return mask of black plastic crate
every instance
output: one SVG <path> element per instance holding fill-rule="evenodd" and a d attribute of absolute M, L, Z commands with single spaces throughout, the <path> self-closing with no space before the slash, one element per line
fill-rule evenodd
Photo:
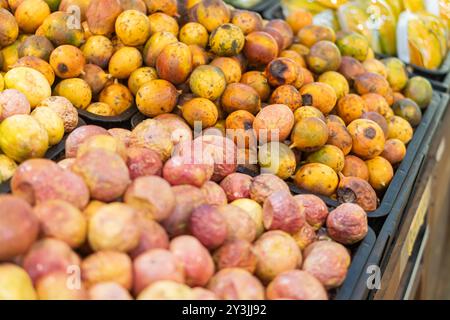
<path fill-rule="evenodd" d="M 69 134 L 65 134 L 62 140 L 56 145 L 48 149 L 45 155 L 45 158 L 53 160 L 57 160 L 64 155 L 65 149 L 65 143 L 67 138 Z M 10 186 L 10 180 L 9 180 L 0 184 L 0 194 L 4 193 L 8 193 L 11 191 Z M 79 118 L 79 119 L 77 127 L 83 126 L 87 124 L 86 123 L 83 119 Z"/>
<path fill-rule="evenodd" d="M 131 128 L 133 129 L 140 123 L 146 119 L 148 119 L 148 117 L 143 114 L 139 112 L 138 111 L 131 119 Z"/>
<path fill-rule="evenodd" d="M 354 296 L 354 292 L 360 278 L 361 278 L 364 268 L 376 242 L 376 235 L 373 229 L 369 227 L 368 232 L 365 238 L 360 242 L 352 246 L 350 249 L 352 253 L 352 261 L 345 280 L 343 284 L 338 288 L 336 289 L 336 293 L 333 298 L 336 300 L 348 300 L 352 298 L 355 299 L 361 300 L 365 297 L 361 296 Z"/>
<path fill-rule="evenodd" d="M 85 120 L 87 124 L 91 124 L 100 126 L 106 128 L 115 128 L 119 127 L 129 129 L 130 127 L 130 120 L 138 111 L 137 107 L 134 105 L 121 114 L 116 116 L 105 116 L 97 115 L 82 109 L 78 109 L 79 116 Z"/>
<path fill-rule="evenodd" d="M 382 272 L 382 274 L 389 259 L 389 250 L 396 239 L 396 235 L 403 217 L 403 214 L 414 187 L 417 177 L 427 157 L 429 149 L 441 120 L 450 100 L 448 94 L 442 94 L 441 103 L 429 129 L 427 135 L 422 144 L 421 149 L 412 166 L 409 174 L 405 182 L 402 187 L 389 216 L 385 220 L 378 234 L 376 242 L 363 270 L 366 270 L 369 266 L 374 265 L 379 266 Z M 369 274 L 362 272 L 354 291 L 355 297 L 369 297 L 370 291 L 366 286 Z"/>
<path fill-rule="evenodd" d="M 429 129 L 438 110 L 443 108 L 440 94 L 434 91 L 432 101 L 429 106 L 425 109 L 421 122 L 415 129 L 413 139 L 408 143 L 406 156 L 396 170 L 393 178 L 388 188 L 380 201 L 379 207 L 374 211 L 368 213 L 368 217 L 373 218 L 378 218 L 388 215 L 391 210 L 400 191 L 404 186 L 407 176 L 411 174 L 410 169 L 415 160 L 418 153 L 423 143 L 424 138 L 429 130 Z M 297 194 L 311 193 L 311 192 L 300 189 L 293 182 L 288 182 L 292 193 Z M 320 196 L 328 206 L 335 207 L 339 205 L 338 201 L 326 196 Z M 238 171 L 244 173 L 254 176 L 259 174 L 259 172 L 252 171 L 243 167 L 239 167 Z"/>
<path fill-rule="evenodd" d="M 264 10 L 262 14 L 264 18 L 268 20 L 277 19 L 283 19 L 284 17 L 283 10 L 282 12 L 282 7 L 279 1 L 275 1 L 277 2 L 272 3 L 270 7 L 268 7 Z"/>

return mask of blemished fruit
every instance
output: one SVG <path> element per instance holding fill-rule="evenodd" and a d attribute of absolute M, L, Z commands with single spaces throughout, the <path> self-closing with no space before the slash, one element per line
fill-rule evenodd
<path fill-rule="evenodd" d="M 197 45 L 203 48 L 205 48 L 208 43 L 209 37 L 208 32 L 204 26 L 199 23 L 195 22 L 189 22 L 183 26 L 180 30 L 179 37 L 180 41 L 188 45 Z"/>
<path fill-rule="evenodd" d="M 61 79 L 75 78 L 79 76 L 83 70 L 85 63 L 85 59 L 82 51 L 75 46 L 67 45 L 62 45 L 53 50 L 50 56 L 50 64 L 58 77 L 63 78 Z"/>
<path fill-rule="evenodd" d="M 336 190 L 339 181 L 337 173 L 331 168 L 326 165 L 319 163 L 310 163 L 304 165 L 299 169 L 295 175 L 294 180 L 295 184 L 300 188 L 309 191 L 313 193 L 322 195 L 331 196 Z"/>
<path fill-rule="evenodd" d="M 209 45 L 213 53 L 219 56 L 235 56 L 242 51 L 245 42 L 245 38 L 244 34 L 240 28 L 230 23 L 221 25 L 212 32 L 209 39 Z"/>
<path fill-rule="evenodd" d="M 159 79 L 151 80 L 139 88 L 136 95 L 136 104 L 140 112 L 149 117 L 154 117 L 166 113 L 170 113 L 174 108 L 177 102 L 178 94 L 177 90 L 170 82 Z"/>
<path fill-rule="evenodd" d="M 48 142 L 50 146 L 56 145 L 62 140 L 64 133 L 64 123 L 62 118 L 53 110 L 47 107 L 39 107 L 34 110 L 31 115 L 46 131 L 48 136 Z"/>
<path fill-rule="evenodd" d="M 259 65 L 264 65 L 268 63 L 277 57 L 279 48 L 277 42 L 271 35 L 266 32 L 259 31 L 255 31 L 247 35 L 243 51 L 250 64 Z"/>
<path fill-rule="evenodd" d="M 5 88 L 11 89 L 15 89 L 23 93 L 27 98 L 32 108 L 36 106 L 42 101 L 47 98 L 51 96 L 51 90 L 50 85 L 44 75 L 38 71 L 34 69 L 27 67 L 19 67 L 9 70 L 4 76 Z"/>
<path fill-rule="evenodd" d="M 259 95 L 252 87 L 241 83 L 230 83 L 225 89 L 221 97 L 221 107 L 225 112 L 230 113 L 240 110 L 245 110 L 253 114 L 257 114 L 261 107 L 261 103 Z"/>
<path fill-rule="evenodd" d="M 1 122 L 0 127 L 0 149 L 10 158 L 19 163 L 31 158 L 43 157 L 49 146 L 49 138 L 47 132 L 39 123 L 35 118 L 29 115 L 14 115 Z"/>
<path fill-rule="evenodd" d="M 350 56 L 355 58 L 360 61 L 364 61 L 366 58 L 368 53 L 369 45 L 368 39 L 361 34 L 354 32 L 337 39 L 337 45 L 340 51 L 343 56 Z"/>
<path fill-rule="evenodd" d="M 404 94 L 406 98 L 410 98 L 414 101 L 423 109 L 427 107 L 431 101 L 433 94 L 433 90 L 429 81 L 423 77 L 418 76 L 410 78 L 404 89 Z"/>
<path fill-rule="evenodd" d="M 224 91 L 226 87 L 226 79 L 224 74 L 220 68 L 214 66 L 204 65 L 196 68 L 192 73 L 190 77 L 189 82 L 190 88 L 194 94 L 196 94 L 201 97 L 209 99 L 213 101 L 217 99 L 221 96 Z"/>
<path fill-rule="evenodd" d="M 115 30 L 118 37 L 125 45 L 130 46 L 138 46 L 144 44 L 150 36 L 150 22 L 147 16 L 143 13 L 139 11 L 135 10 L 126 10 L 120 14 L 117 18 L 115 22 Z"/>
<path fill-rule="evenodd" d="M 327 41 L 319 41 L 311 47 L 310 51 L 306 58 L 307 63 L 311 71 L 318 74 L 321 74 L 327 71 L 336 71 L 339 67 L 341 63 L 341 55 L 337 46 L 333 42 Z"/>
<path fill-rule="evenodd" d="M 371 120 L 362 119 L 358 119 L 353 121 L 349 124 L 347 128 L 349 132 L 352 137 L 353 141 L 352 151 L 357 155 L 364 158 L 372 158 L 378 155 L 382 152 L 384 148 L 385 138 L 384 134 L 380 126 L 375 122 Z"/>
<path fill-rule="evenodd" d="M 294 147 L 302 151 L 308 151 L 306 152 L 314 151 L 325 145 L 328 139 L 329 135 L 328 128 L 324 121 L 318 118 L 312 117 L 308 117 L 299 120 L 294 126 L 291 135 L 291 140 L 292 144 L 291 147 Z"/>

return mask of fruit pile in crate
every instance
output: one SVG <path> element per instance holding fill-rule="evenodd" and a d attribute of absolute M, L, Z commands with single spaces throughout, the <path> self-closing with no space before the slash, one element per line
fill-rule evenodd
<path fill-rule="evenodd" d="M 116 0 L 63 1 L 58 5 L 41 0 L 1 1 L 0 64 L 5 72 L 0 77 L 0 178 L 10 184 L 11 194 L 0 197 L 0 298 L 89 299 L 328 299 L 345 281 L 355 249 L 369 232 L 366 211 L 376 210 L 379 196 L 386 190 L 433 95 L 428 81 L 420 77 L 409 78 L 403 63 L 396 59 L 375 60 L 367 43 L 354 32 L 337 37 L 333 31 L 295 19 L 265 21 L 255 12 L 233 9 L 220 0 L 185 1 L 179 9 L 173 0 L 120 1 Z M 81 109 L 107 117 L 121 114 L 135 104 L 143 121 L 130 130 L 89 125 L 74 129 L 74 110 Z M 71 132 L 65 142 L 65 158 L 57 162 L 41 158 L 50 144 L 58 142 L 63 131 Z M 343 189 L 352 191 L 353 197 L 340 197 L 342 203 L 330 209 L 318 196 L 332 196 Z M 253 176 L 235 172 L 238 166 L 265 170 Z M 292 179 L 306 194 L 293 196 L 286 181 Z M 69 275 L 80 274 L 78 289 L 65 286 Z M 31 10 L 34 19 L 24 19 Z M 68 12 L 73 5 L 81 10 Z"/>

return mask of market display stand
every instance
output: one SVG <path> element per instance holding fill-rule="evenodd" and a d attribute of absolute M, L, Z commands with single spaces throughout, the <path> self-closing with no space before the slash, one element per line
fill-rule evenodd
<path fill-rule="evenodd" d="M 377 242 L 367 262 L 363 273 L 353 294 L 353 299 L 432 299 L 439 298 L 436 294 L 439 283 L 447 270 L 442 270 L 442 261 L 446 254 L 446 242 L 448 233 L 450 177 L 450 162 L 445 159 L 450 159 L 450 128 L 444 124 L 450 123 L 450 113 L 448 106 L 448 95 L 441 111 L 442 115 L 436 118 L 436 122 L 430 131 L 422 153 L 415 161 L 414 166 L 418 172 L 417 178 L 411 173 L 409 179 L 416 179 L 412 188 L 404 188 L 399 195 L 408 197 L 407 202 L 398 201 L 391 214 L 386 220 L 380 222 L 381 229 L 378 235 Z"/>

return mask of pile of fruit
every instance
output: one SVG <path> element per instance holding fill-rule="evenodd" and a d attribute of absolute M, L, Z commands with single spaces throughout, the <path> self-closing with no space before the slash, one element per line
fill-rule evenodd
<path fill-rule="evenodd" d="M 10 1 L 3 6 L 0 15 L 0 63 L 6 73 L 0 77 L 0 115 L 0 179 L 11 178 L 12 195 L 0 196 L 0 244 L 0 261 L 14 262 L 0 264 L 0 293 L 13 298 L 81 298 L 106 299 L 135 297 L 145 299 L 185 298 L 256 299 L 268 298 L 327 299 L 327 290 L 341 286 L 351 261 L 346 246 L 359 242 L 367 234 L 367 211 L 375 210 L 394 173 L 433 94 L 429 81 L 420 77 L 409 78 L 403 63 L 395 58 L 376 61 L 366 39 L 356 33 L 336 33 L 330 28 L 313 25 L 311 16 L 305 11 L 295 12 L 285 20 L 264 21 L 257 13 L 232 9 L 220 0 L 186 1 L 178 8 L 174 0 L 63 0 L 59 5 L 41 0 Z M 147 118 L 131 131 L 117 128 L 108 130 L 95 126 L 76 127 L 76 107 L 107 116 L 120 114 L 135 104 Z M 65 159 L 58 163 L 38 158 L 72 129 L 66 141 Z M 81 268 L 78 290 L 66 287 L 67 268 Z M 342 204 L 330 212 L 323 201 L 314 194 L 336 197 Z M 292 178 L 299 187 L 312 194 L 292 196 L 285 181 Z M 253 177 L 236 172 L 238 165 L 261 168 L 261 174 Z M 73 5 L 81 8 L 79 25 L 75 14 L 64 11 Z"/>
<path fill-rule="evenodd" d="M 448 6 L 448 0 L 432 0 L 428 1 L 418 0 L 328 0 L 281 0 L 283 13 L 287 16 L 299 9 L 305 10 L 313 16 L 314 24 L 330 27 L 336 31 L 353 31 L 365 37 L 369 42 L 372 49 L 377 53 L 392 56 L 397 56 L 403 61 L 428 69 L 438 69 L 446 58 L 448 51 L 450 18 Z"/>
<path fill-rule="evenodd" d="M 131 131 L 124 129 L 105 129 L 91 125 L 78 127 L 68 137 L 66 143 L 66 158 L 57 163 L 46 159 L 29 159 L 19 166 L 11 181 L 12 195 L 0 195 L 0 244 L 0 299 L 131 299 L 132 295 L 140 299 L 328 299 L 327 289 L 337 288 L 344 282 L 351 260 L 350 252 L 343 246 L 360 242 L 368 232 L 366 212 L 359 206 L 351 203 L 343 204 L 330 212 L 324 202 L 315 195 L 291 195 L 287 184 L 274 174 L 262 174 L 254 178 L 235 172 L 237 163 L 217 161 L 223 153 L 236 154 L 236 148 L 229 138 L 205 134 L 184 145 L 190 147 L 203 146 L 203 161 L 186 161 L 186 154 L 173 156 L 165 162 L 165 146 L 160 142 L 164 134 L 170 143 L 170 136 L 164 125 L 156 120 L 148 119 Z"/>

